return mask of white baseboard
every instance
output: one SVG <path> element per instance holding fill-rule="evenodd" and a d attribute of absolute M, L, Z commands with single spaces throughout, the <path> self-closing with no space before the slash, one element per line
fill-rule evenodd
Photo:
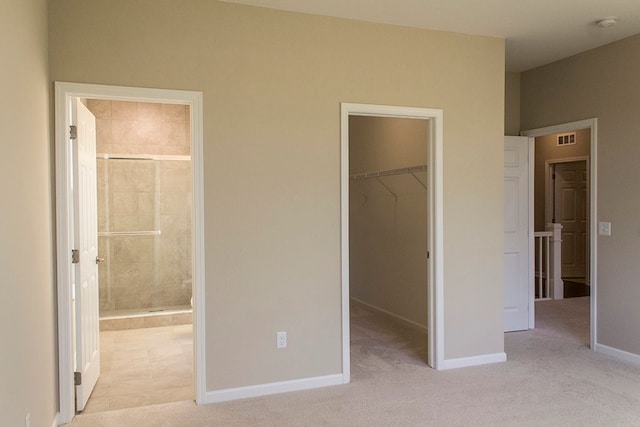
<path fill-rule="evenodd" d="M 287 381 L 270 383 L 257 385 L 219 390 L 206 392 L 203 403 L 213 403 L 255 397 L 288 392 L 304 390 L 329 386 L 344 384 L 343 374 L 335 374 L 324 376 L 307 378 Z"/>
<path fill-rule="evenodd" d="M 598 353 L 613 357 L 624 361 L 636 364 L 640 364 L 640 355 L 628 352 L 615 348 L 601 344 L 597 343 L 595 345 L 595 351 Z"/>
<path fill-rule="evenodd" d="M 401 321 L 411 327 L 418 329 L 426 334 L 427 332 L 427 328 L 420 324 L 411 320 L 405 318 L 389 311 L 385 310 L 375 306 L 353 297 L 350 297 L 350 300 L 371 310 L 384 315 L 395 319 Z"/>
<path fill-rule="evenodd" d="M 51 426 L 54 427 L 58 427 L 60 424 L 58 422 L 60 414 L 58 411 L 55 416 Z"/>
<path fill-rule="evenodd" d="M 502 353 L 489 354 L 483 355 L 451 359 L 445 359 L 439 367 L 439 370 L 444 370 L 475 366 L 496 363 L 506 362 L 507 358 L 506 353 L 502 352 Z"/>

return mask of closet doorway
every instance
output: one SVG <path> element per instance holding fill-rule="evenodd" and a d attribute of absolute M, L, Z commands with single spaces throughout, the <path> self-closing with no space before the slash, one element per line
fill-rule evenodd
<path fill-rule="evenodd" d="M 442 349 L 438 344 L 441 309 L 442 264 L 440 211 L 441 181 L 436 158 L 441 155 L 441 112 L 437 110 L 343 104 L 342 128 L 343 242 L 343 332 L 348 341 L 344 343 L 343 361 L 350 364 L 350 357 L 354 357 L 354 362 L 380 351 L 391 365 L 399 362 L 425 364 L 437 368 Z M 347 383 L 350 378 L 350 366 L 343 366 Z"/>

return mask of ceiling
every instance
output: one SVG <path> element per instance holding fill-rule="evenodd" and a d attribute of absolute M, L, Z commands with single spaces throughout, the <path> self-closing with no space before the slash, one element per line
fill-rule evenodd
<path fill-rule="evenodd" d="M 635 0 L 415 0 L 225 0 L 229 2 L 277 9 L 375 22 L 477 35 L 506 38 L 506 71 L 524 71 L 562 59 L 590 49 L 622 39 L 640 32 L 640 1 Z M 618 24 L 610 28 L 599 28 L 595 21 L 608 17 L 618 17 Z"/>

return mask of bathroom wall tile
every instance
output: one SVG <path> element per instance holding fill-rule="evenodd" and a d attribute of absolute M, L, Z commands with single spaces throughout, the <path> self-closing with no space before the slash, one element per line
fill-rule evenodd
<path fill-rule="evenodd" d="M 158 146 L 156 150 L 158 154 L 169 155 L 189 155 L 188 147 L 183 146 L 171 145 L 161 145 L 163 146 Z"/>
<path fill-rule="evenodd" d="M 162 123 L 162 130 L 165 136 L 166 140 L 164 141 L 164 145 L 184 146 L 186 142 L 186 134 L 184 124 L 175 122 L 166 121 Z"/>
<path fill-rule="evenodd" d="M 138 121 L 137 132 L 138 130 L 137 141 L 137 145 L 155 146 L 164 144 L 166 138 L 163 137 L 162 120 L 147 120 L 143 121 Z"/>
<path fill-rule="evenodd" d="M 138 217 L 139 229 L 141 230 L 150 231 L 154 231 L 158 229 L 159 227 L 160 226 L 156 225 L 155 215 L 141 215 Z"/>
<path fill-rule="evenodd" d="M 115 261 L 112 270 L 112 279 L 116 285 L 112 287 L 112 292 L 122 295 L 132 294 L 131 293 L 132 286 L 139 282 L 140 276 L 140 268 L 139 264 L 133 263 L 129 264 L 121 263 L 116 264 Z"/>
<path fill-rule="evenodd" d="M 160 171 L 160 191 L 179 191 L 186 192 L 191 189 L 190 171 L 186 168 L 177 168 L 163 167 Z"/>
<path fill-rule="evenodd" d="M 163 236 L 170 238 L 174 238 L 179 236 L 191 238 L 191 213 L 187 206 L 184 210 L 189 210 L 189 213 L 185 215 L 160 215 L 159 220 L 160 226 L 163 230 Z"/>
<path fill-rule="evenodd" d="M 110 145 L 114 143 L 113 138 L 112 119 L 96 118 L 96 148 L 97 152 L 102 153 L 109 152 L 104 150 L 105 145 Z"/>
<path fill-rule="evenodd" d="M 161 215 L 165 215 L 178 214 L 182 213 L 182 210 L 188 201 L 187 195 L 183 192 L 171 191 L 160 192 L 160 205 L 159 207 Z"/>
<path fill-rule="evenodd" d="M 114 121 L 116 120 L 137 121 L 137 102 L 121 101 L 112 101 L 112 111 L 111 116 Z"/>
<path fill-rule="evenodd" d="M 112 172 L 109 184 L 109 191 L 114 192 L 132 192 L 135 188 L 137 183 L 138 175 L 135 169 L 132 165 L 122 163 L 122 160 L 111 160 L 112 166 Z"/>
<path fill-rule="evenodd" d="M 138 191 L 151 191 L 155 192 L 157 189 L 156 177 L 157 175 L 156 166 L 156 162 L 148 161 L 138 161 L 138 164 L 135 170 L 136 175 L 135 184 L 135 189 Z"/>
<path fill-rule="evenodd" d="M 88 99 L 87 102 L 87 107 L 93 114 L 97 119 L 111 119 L 112 101 L 110 100 Z"/>
<path fill-rule="evenodd" d="M 153 215 L 155 211 L 155 207 L 156 197 L 155 193 L 150 191 L 144 192 L 137 192 L 138 200 L 138 205 L 137 203 L 138 208 L 137 213 L 141 216 L 146 216 Z"/>
<path fill-rule="evenodd" d="M 162 104 L 162 117 L 164 121 L 179 122 L 185 123 L 184 122 L 187 116 L 186 112 L 189 107 L 184 105 L 170 104 Z"/>
<path fill-rule="evenodd" d="M 115 216 L 124 215 L 136 215 L 138 211 L 138 200 L 137 193 L 133 191 L 113 191 L 110 206 L 110 210 L 111 214 Z"/>
<path fill-rule="evenodd" d="M 108 154 L 122 155 L 133 154 L 144 154 L 144 151 L 139 150 L 138 145 L 122 143 L 118 141 L 109 146 Z M 135 137 L 135 131 L 132 137 Z"/>
<path fill-rule="evenodd" d="M 163 117 L 163 105 L 158 103 L 154 103 L 139 102 L 137 105 L 137 121 L 156 121 L 161 122 Z"/>
<path fill-rule="evenodd" d="M 111 231 L 134 231 L 140 229 L 140 223 L 138 215 L 113 215 L 110 220 Z"/>
<path fill-rule="evenodd" d="M 137 126 L 137 121 L 117 120 L 112 120 L 112 145 L 125 146 L 129 146 L 137 144 L 138 137 Z M 123 148 L 123 152 L 131 152 Z"/>

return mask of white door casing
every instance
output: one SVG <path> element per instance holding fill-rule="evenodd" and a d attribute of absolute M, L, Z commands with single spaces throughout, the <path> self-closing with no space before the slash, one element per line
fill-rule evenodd
<path fill-rule="evenodd" d="M 74 187 L 73 193 L 74 201 L 74 225 L 75 249 L 79 251 L 79 262 L 75 264 L 74 280 L 75 294 L 75 324 L 76 372 L 80 372 L 81 380 L 76 386 L 76 409 L 82 412 L 100 375 L 99 323 L 98 254 L 97 221 L 96 134 L 95 116 L 75 97 L 72 101 L 72 122 L 77 128 L 77 138 L 72 143 L 73 147 Z"/>
<path fill-rule="evenodd" d="M 589 244 L 588 233 L 587 190 L 588 186 L 587 167 L 587 160 L 558 163 L 554 163 L 554 188 L 553 217 L 556 223 L 562 224 L 562 277 L 587 277 L 588 252 Z"/>
<path fill-rule="evenodd" d="M 598 220 L 597 218 L 598 196 L 597 192 L 598 184 L 597 180 L 598 148 L 598 118 L 591 118 L 584 120 L 522 131 L 521 135 L 533 138 L 567 132 L 571 132 L 583 129 L 589 129 L 590 133 L 590 143 L 588 165 L 588 178 L 589 192 L 588 190 L 589 245 L 588 280 L 591 288 L 590 297 L 590 348 L 595 351 L 605 351 L 598 342 L 597 329 L 598 331 L 598 320 L 597 263 L 598 254 L 597 225 Z"/>
<path fill-rule="evenodd" d="M 504 160 L 504 332 L 523 330 L 529 329 L 530 289 L 530 260 L 530 234 L 529 155 L 529 139 L 525 137 L 505 137 Z"/>
<path fill-rule="evenodd" d="M 63 82 L 55 82 L 55 150 L 56 192 L 56 252 L 58 354 L 59 410 L 57 425 L 69 423 L 75 415 L 75 390 L 73 379 L 75 369 L 74 320 L 72 298 L 72 287 L 75 265 L 70 262 L 71 251 L 75 246 L 75 238 L 73 189 L 74 185 L 72 181 L 73 171 L 71 148 L 69 142 L 69 128 L 73 98 L 95 98 L 113 100 L 170 103 L 188 105 L 191 111 L 191 134 L 193 211 L 192 215 L 193 285 L 194 372 L 196 403 L 205 403 L 212 400 L 206 390 L 206 366 L 204 306 L 205 295 L 204 246 L 204 179 L 203 156 L 203 92 L 99 85 Z"/>

